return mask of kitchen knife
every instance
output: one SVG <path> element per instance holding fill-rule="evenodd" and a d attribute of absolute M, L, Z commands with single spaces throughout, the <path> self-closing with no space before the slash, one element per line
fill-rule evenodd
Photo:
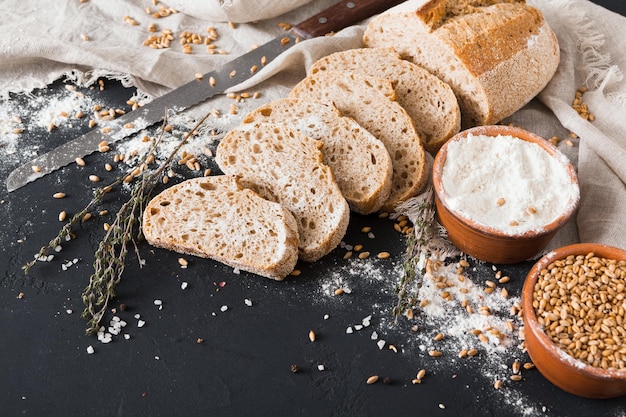
<path fill-rule="evenodd" d="M 9 193 L 60 168 L 75 162 L 76 158 L 88 155 L 96 151 L 103 140 L 112 143 L 119 141 L 158 122 L 162 121 L 167 111 L 179 112 L 219 94 L 251 77 L 253 67 L 260 68 L 300 41 L 332 33 L 370 17 L 404 1 L 405 0 L 344 0 L 296 25 L 283 35 L 231 61 L 218 69 L 203 75 L 142 106 L 115 119 L 109 126 L 111 130 L 106 134 L 97 128 L 46 153 L 17 168 L 9 174 L 6 184 Z"/>

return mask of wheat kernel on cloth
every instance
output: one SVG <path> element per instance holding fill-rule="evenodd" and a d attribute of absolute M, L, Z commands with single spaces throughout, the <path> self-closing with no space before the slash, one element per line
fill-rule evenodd
<path fill-rule="evenodd" d="M 579 189 L 577 183 L 572 183 L 567 169 L 568 159 L 558 151 L 556 157 L 552 157 L 538 145 L 510 136 L 469 135 L 466 139 L 448 142 L 448 151 L 442 174 L 442 185 L 445 192 L 447 205 L 456 212 L 478 223 L 495 229 L 510 235 L 531 231 L 539 231 L 568 209 L 579 197 Z M 536 209 L 536 213 L 529 217 L 527 210 L 528 206 Z M 498 205 L 493 202 L 502 197 L 507 204 Z"/>

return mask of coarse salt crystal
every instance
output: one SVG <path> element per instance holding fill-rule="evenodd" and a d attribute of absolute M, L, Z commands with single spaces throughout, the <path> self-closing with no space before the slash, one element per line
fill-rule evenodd
<path fill-rule="evenodd" d="M 350 326 L 346 328 L 346 333 L 348 334 L 352 334 L 353 332 L 353 328 Z"/>
<path fill-rule="evenodd" d="M 323 371 L 325 370 L 325 366 L 323 364 L 319 364 L 317 367 L 319 371 Z"/>
<path fill-rule="evenodd" d="M 253 305 L 253 304 L 251 300 L 246 298 L 245 300 L 244 298 L 244 301 L 245 305 L 249 307 Z"/>
<path fill-rule="evenodd" d="M 227 305 L 223 305 L 220 309 L 221 312 L 224 312 L 228 310 L 228 306 Z"/>
<path fill-rule="evenodd" d="M 144 326 L 147 323 L 143 320 L 139 320 L 137 323 L 137 327 L 141 327 L 140 328 Z"/>
<path fill-rule="evenodd" d="M 184 290 L 188 287 L 188 283 L 186 282 L 182 282 L 181 285 L 181 289 Z"/>
<path fill-rule="evenodd" d="M 371 340 L 377 340 L 378 338 L 378 333 L 375 331 L 373 331 L 371 335 Z"/>
<path fill-rule="evenodd" d="M 386 343 L 384 339 L 383 341 L 382 339 L 377 342 L 377 344 L 378 348 L 382 350 L 384 347 Z"/>
<path fill-rule="evenodd" d="M 86 348 L 86 352 L 89 354 L 93 354 L 95 351 L 95 349 L 91 345 Z"/>
<path fill-rule="evenodd" d="M 159 306 L 161 306 L 163 304 L 162 301 L 163 300 L 157 299 L 154 300 L 154 305 Z"/>

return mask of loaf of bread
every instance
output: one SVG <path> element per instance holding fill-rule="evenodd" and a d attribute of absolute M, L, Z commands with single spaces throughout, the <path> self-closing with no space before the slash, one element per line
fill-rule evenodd
<path fill-rule="evenodd" d="M 254 190 L 267 199 L 278 202 L 293 214 L 297 222 L 299 239 L 299 258 L 305 261 L 315 261 L 333 250 L 341 241 L 346 231 L 349 220 L 349 207 L 336 183 L 331 169 L 322 162 L 321 143 L 285 126 L 267 123 L 245 124 L 228 132 L 217 147 L 215 159 L 222 171 L 226 174 L 239 176 L 243 186 Z"/>
<path fill-rule="evenodd" d="M 438 150 L 450 137 L 459 132 L 461 117 L 458 102 L 451 87 L 425 69 L 401 58 L 392 48 L 359 48 L 336 52 L 320 59 L 310 69 L 310 73 L 331 70 L 356 72 L 390 80 L 393 84 L 397 95 L 397 101 L 407 112 L 413 120 L 417 131 L 425 149 L 434 155 Z"/>
<path fill-rule="evenodd" d="M 476 125 L 494 124 L 518 110 L 539 93 L 553 76 L 558 66 L 560 56 L 557 38 L 540 12 L 523 1 L 509 0 L 429 0 L 416 10 L 407 11 L 402 8 L 379 15 L 369 22 L 364 35 L 364 44 L 369 47 L 393 47 L 403 57 L 427 69 L 451 86 L 457 97 L 462 115 L 462 127 L 467 128 Z"/>
<path fill-rule="evenodd" d="M 293 270 L 297 262 L 299 240 L 296 221 L 292 214 L 281 205 L 267 200 L 248 189 L 243 189 L 234 176 L 221 175 L 190 179 L 168 188 L 153 198 L 144 211 L 142 229 L 147 242 L 154 246 L 164 248 L 178 252 L 213 259 L 235 268 L 277 280 L 281 280 Z"/>
<path fill-rule="evenodd" d="M 292 128 L 313 139 L 320 140 L 323 144 L 322 150 L 324 164 L 329 166 L 343 195 L 346 199 L 352 211 L 362 214 L 369 214 L 378 211 L 388 198 L 391 190 L 392 178 L 392 166 L 391 159 L 383 143 L 376 138 L 352 119 L 341 115 L 333 104 L 285 98 L 272 101 L 256 109 L 244 117 L 243 124 L 266 123 L 281 124 Z"/>
<path fill-rule="evenodd" d="M 424 150 L 412 120 L 404 108 L 396 102 L 396 93 L 390 80 L 360 75 L 352 72 L 342 71 L 321 71 L 309 75 L 295 86 L 288 96 L 305 101 L 316 100 L 334 103 L 341 113 L 350 117 L 383 142 L 392 160 L 393 171 L 392 188 L 390 196 L 383 206 L 383 210 L 392 211 L 397 204 L 413 196 L 417 195 L 427 178 Z"/>

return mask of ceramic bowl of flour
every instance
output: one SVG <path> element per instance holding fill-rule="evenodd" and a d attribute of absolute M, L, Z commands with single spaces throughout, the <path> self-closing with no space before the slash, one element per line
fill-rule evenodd
<path fill-rule="evenodd" d="M 577 176 L 574 168 L 567 158 L 549 142 L 537 135 L 523 129 L 507 126 L 493 125 L 472 128 L 461 132 L 449 140 L 436 155 L 433 167 L 433 182 L 437 216 L 440 223 L 447 231 L 450 241 L 465 253 L 483 261 L 502 264 L 519 262 L 530 259 L 539 253 L 576 211 L 580 195 Z"/>

